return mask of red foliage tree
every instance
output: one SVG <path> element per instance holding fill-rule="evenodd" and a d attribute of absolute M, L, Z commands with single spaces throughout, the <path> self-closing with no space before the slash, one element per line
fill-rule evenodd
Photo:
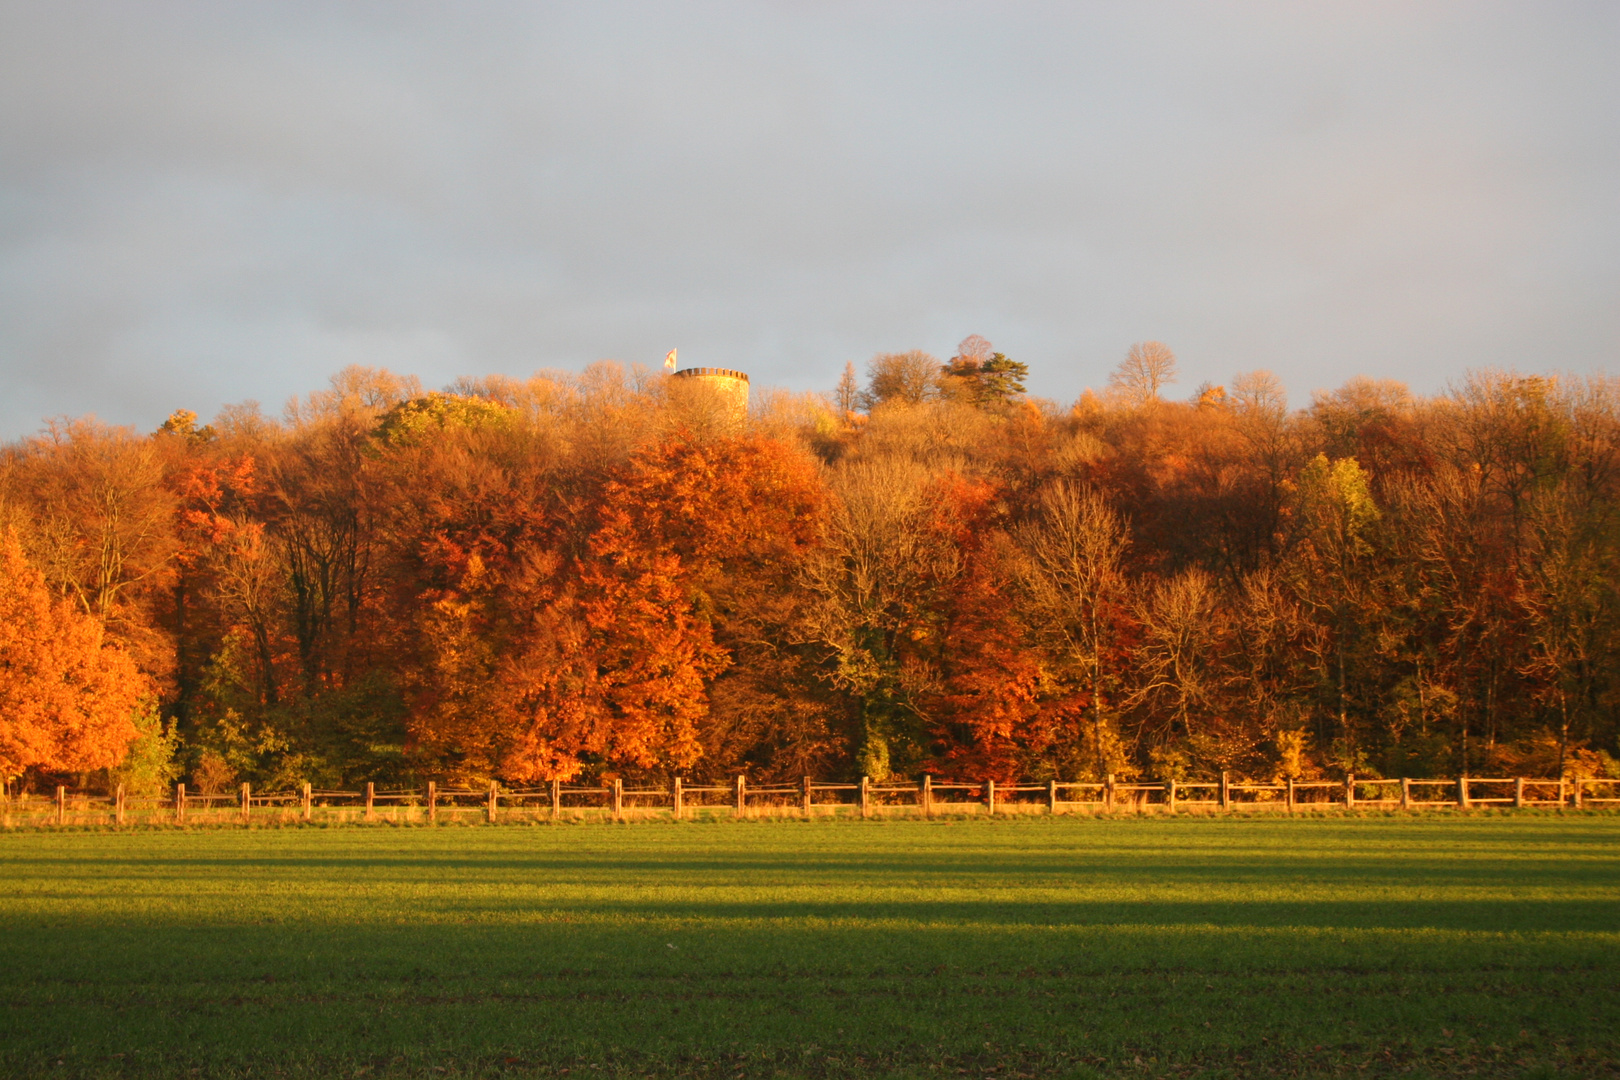
<path fill-rule="evenodd" d="M 940 692 L 925 701 L 947 770 L 1007 782 L 1024 773 L 1029 749 L 1039 749 L 1051 739 L 1043 728 L 1038 699 L 1041 667 L 1038 654 L 1027 642 L 1003 562 L 1008 537 L 1000 528 L 999 491 L 992 483 L 950 475 L 936 485 L 938 542 L 951 545 L 961 556 L 961 571 L 943 594 L 946 601 L 939 646 Z"/>

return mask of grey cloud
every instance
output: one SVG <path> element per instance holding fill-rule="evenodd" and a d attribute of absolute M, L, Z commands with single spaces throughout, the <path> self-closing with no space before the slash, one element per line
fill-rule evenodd
<path fill-rule="evenodd" d="M 818 5 L 2 4 L 0 14 L 0 436 L 30 431 L 43 415 L 86 412 L 150 428 L 171 410 L 255 397 L 273 407 L 350 362 L 387 365 L 441 384 L 460 374 L 578 366 L 603 356 L 654 363 L 674 344 L 688 360 L 749 368 L 760 383 L 829 388 L 846 360 L 916 346 L 942 353 L 972 331 L 1032 365 L 1034 391 L 1063 401 L 1102 379 L 1133 339 L 1163 338 L 1182 356 L 1186 386 L 1255 366 L 1276 369 L 1297 397 L 1363 371 L 1435 390 L 1473 365 L 1615 370 L 1620 333 L 1620 77 L 1612 63 L 1620 25 L 1611 5 Z"/>

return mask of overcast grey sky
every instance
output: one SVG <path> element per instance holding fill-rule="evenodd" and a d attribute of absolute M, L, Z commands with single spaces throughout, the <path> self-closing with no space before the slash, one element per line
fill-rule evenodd
<path fill-rule="evenodd" d="M 43 416 L 87 413 L 149 429 L 176 407 L 210 415 L 223 403 L 251 398 L 274 410 L 351 362 L 384 366 L 442 385 L 458 375 L 579 367 L 600 357 L 657 365 L 677 345 L 684 365 L 740 366 L 759 384 L 830 390 L 846 361 L 917 347 L 945 356 L 970 332 L 1032 367 L 1031 391 L 1066 402 L 1105 377 L 1133 340 L 1162 339 L 1182 358 L 1181 392 L 1256 367 L 1274 369 L 1299 403 L 1357 373 L 1402 379 L 1429 393 L 1473 367 L 1620 371 L 1620 3 L 1266 3 L 700 4 L 75 2 L 0 0 L 0 437 L 34 431 Z"/>

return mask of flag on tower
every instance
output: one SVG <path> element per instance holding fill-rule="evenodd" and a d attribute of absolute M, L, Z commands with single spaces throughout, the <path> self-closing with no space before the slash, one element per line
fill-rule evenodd
<path fill-rule="evenodd" d="M 664 365 L 669 371 L 675 371 L 677 364 L 677 349 L 671 349 L 667 354 Z"/>

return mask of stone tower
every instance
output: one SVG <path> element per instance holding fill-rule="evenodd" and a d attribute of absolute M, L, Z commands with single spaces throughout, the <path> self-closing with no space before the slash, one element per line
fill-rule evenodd
<path fill-rule="evenodd" d="M 686 381 L 688 385 L 708 391 L 721 401 L 733 421 L 740 424 L 746 419 L 750 392 L 749 376 L 744 372 L 730 369 L 702 367 L 679 370 L 672 377 Z"/>

